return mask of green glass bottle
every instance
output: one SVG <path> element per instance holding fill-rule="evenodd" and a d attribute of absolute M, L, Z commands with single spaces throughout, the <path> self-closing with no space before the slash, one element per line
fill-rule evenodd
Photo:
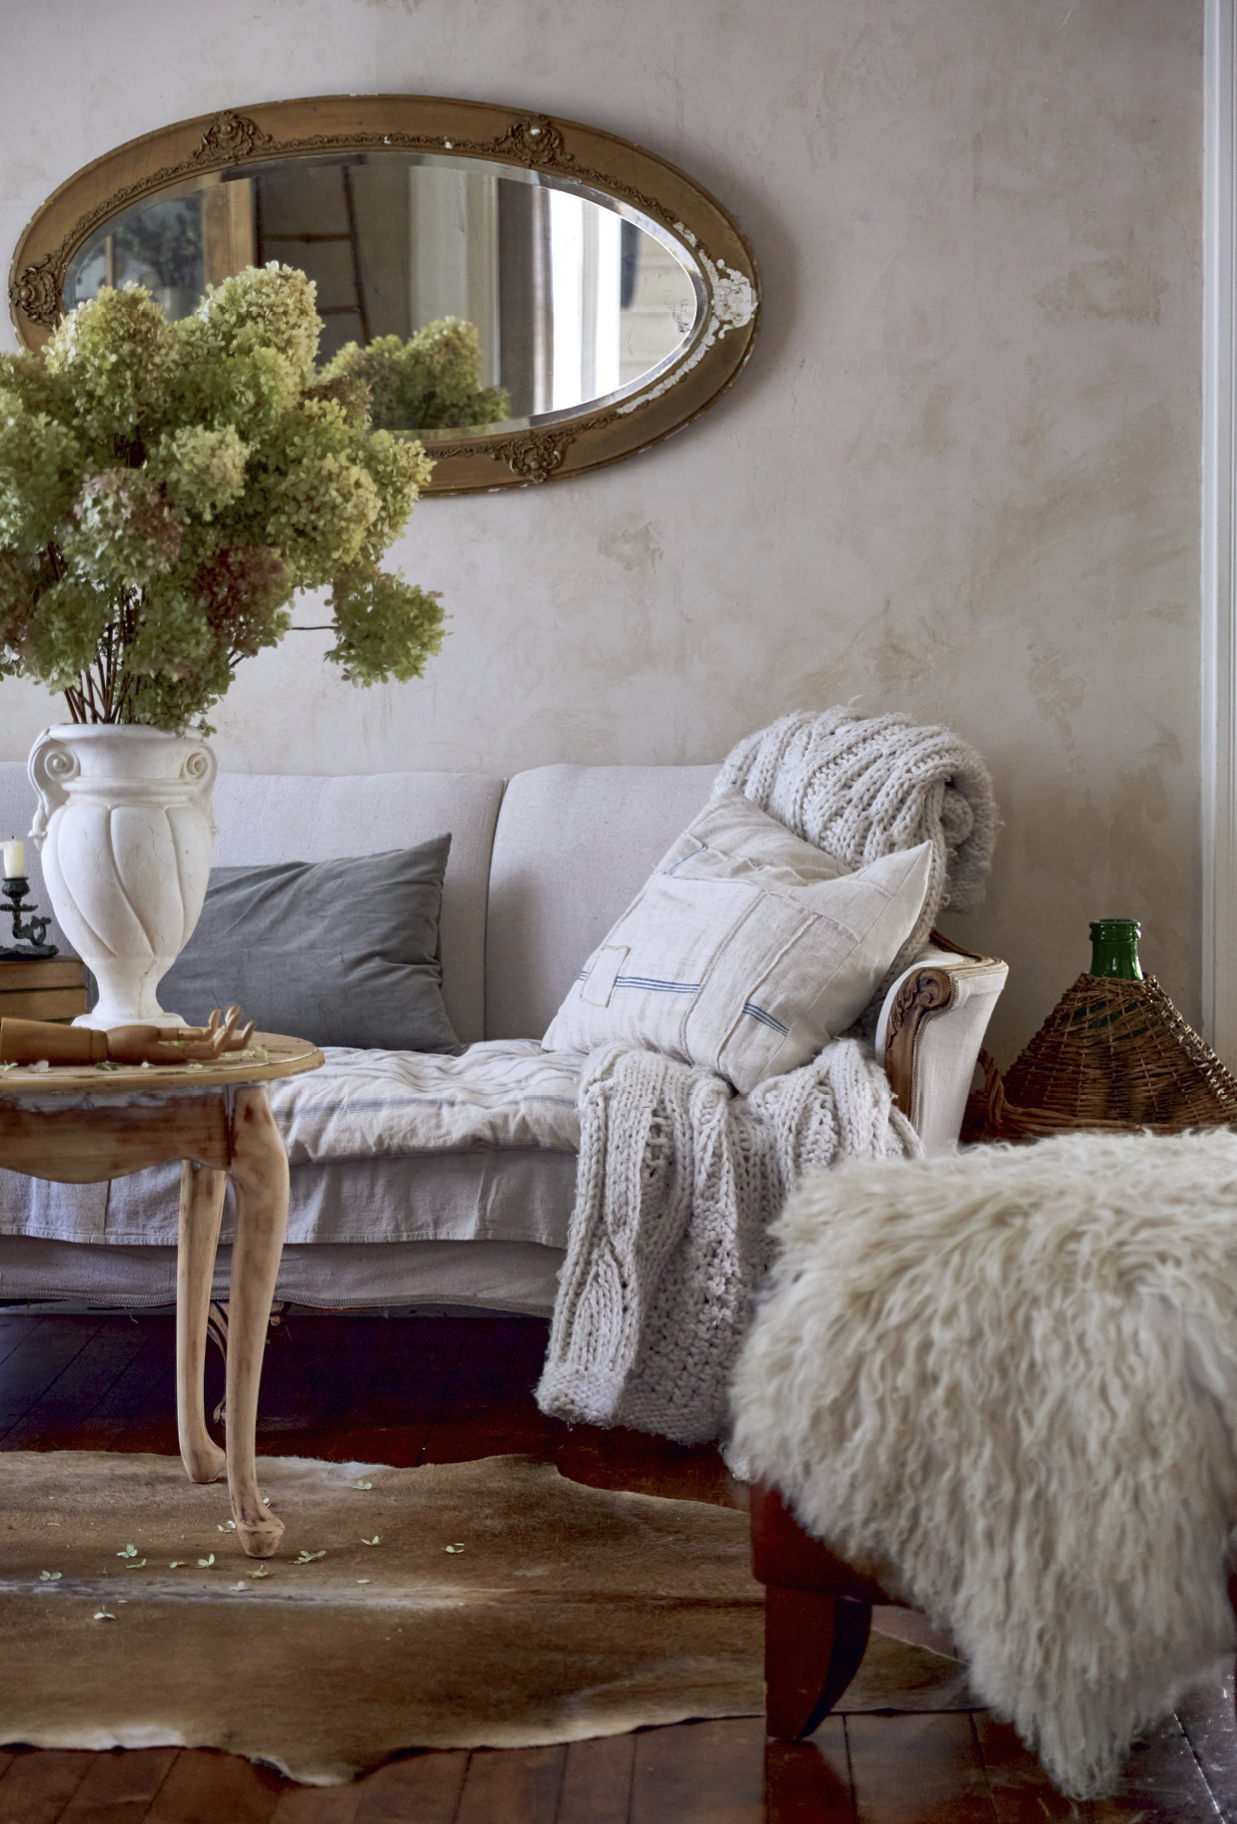
<path fill-rule="evenodd" d="M 1143 975 L 1138 956 L 1138 942 L 1141 932 L 1140 922 L 1132 919 L 1103 919 L 1091 922 L 1092 957 L 1090 971 L 1092 975 L 1129 980 L 1143 980 Z"/>

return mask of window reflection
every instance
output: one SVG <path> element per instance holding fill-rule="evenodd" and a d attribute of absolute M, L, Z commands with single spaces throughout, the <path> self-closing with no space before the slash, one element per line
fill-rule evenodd
<path fill-rule="evenodd" d="M 189 196 L 158 202 L 131 216 L 86 252 L 74 302 L 95 294 L 101 285 L 120 286 L 131 283 L 145 286 L 162 305 L 167 315 L 175 319 L 191 313 L 203 292 L 205 281 L 201 199 Z"/>

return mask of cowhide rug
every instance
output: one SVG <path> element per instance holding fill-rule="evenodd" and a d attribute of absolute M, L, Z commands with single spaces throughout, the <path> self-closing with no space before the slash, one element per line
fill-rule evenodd
<path fill-rule="evenodd" d="M 113 1453 L 20 1451 L 0 1454 L 0 1742 L 60 1748 L 211 1746 L 270 1763 L 309 1785 L 344 1782 L 403 1748 L 520 1747 L 621 1733 L 645 1725 L 759 1713 L 762 1708 L 762 1589 L 750 1576 L 746 1515 L 711 1505 L 598 1490 L 563 1479 L 554 1468 L 515 1455 L 413 1470 L 292 1458 L 262 1459 L 260 1483 L 287 1526 L 282 1555 L 261 1565 L 244 1557 L 229 1527 L 225 1486 L 190 1485 L 177 1458 Z M 973 1708 L 960 1665 L 941 1653 L 878 1634 L 842 1708 Z"/>

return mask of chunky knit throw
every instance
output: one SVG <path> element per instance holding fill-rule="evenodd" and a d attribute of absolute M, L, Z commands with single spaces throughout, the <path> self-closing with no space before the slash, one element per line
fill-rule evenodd
<path fill-rule="evenodd" d="M 999 822 L 988 769 L 976 749 L 942 726 L 915 727 L 900 713 L 866 719 L 841 706 L 825 713 L 794 712 L 737 745 L 724 762 L 713 789 L 736 788 L 796 834 L 857 868 L 882 856 L 929 841 L 933 859 L 926 905 L 893 967 L 896 974 L 916 957 L 944 907 L 967 913 L 982 902 Z"/>
<path fill-rule="evenodd" d="M 1015 1726 L 1065 1792 L 1083 1799 L 1109 1790 L 1132 1738 L 1168 1712 L 1180 1690 L 1230 1669 L 1237 1633 L 1227 1593 L 1237 1499 L 1237 1134 L 1218 1130 L 1177 1137 L 1081 1133 L 1026 1146 L 993 1146 L 916 1164 L 847 1166 L 806 1183 L 776 1226 L 782 1249 L 735 1376 L 736 1442 L 758 1478 L 780 1488 L 808 1532 L 951 1629 L 977 1694 Z"/>
<path fill-rule="evenodd" d="M 591 1055 L 580 1089 L 581 1138 L 576 1200 L 538 1401 L 544 1411 L 569 1420 L 632 1427 L 691 1444 L 719 1437 L 728 1429 L 728 1383 L 749 1319 L 752 1297 L 771 1260 L 768 1225 L 805 1172 L 846 1158 L 915 1157 L 922 1150 L 910 1124 L 892 1103 L 888 1081 L 869 1044 L 850 1037 L 827 1046 L 814 1061 L 739 1098 L 725 1079 L 657 1054 L 611 1045 Z M 916 955 L 943 904 L 975 905 L 991 859 L 997 821 L 988 773 L 976 751 L 943 728 L 913 728 L 903 716 L 864 718 L 839 710 L 789 716 L 735 748 L 721 769 L 714 790 L 736 787 L 806 840 L 857 866 L 928 840 L 934 856 L 925 911 L 895 966 L 895 973 Z"/>

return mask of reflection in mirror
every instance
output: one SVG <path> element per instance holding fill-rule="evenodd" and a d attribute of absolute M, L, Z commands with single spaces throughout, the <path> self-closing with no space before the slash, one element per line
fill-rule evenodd
<path fill-rule="evenodd" d="M 202 175 L 112 217 L 72 258 L 64 278 L 64 308 L 71 309 L 106 285 L 142 284 L 174 319 L 191 314 L 209 286 L 244 268 L 274 260 L 303 269 L 315 283 L 324 330 L 319 356 L 330 375 L 359 370 L 371 385 L 375 424 L 421 434 L 431 444 L 468 426 L 481 436 L 556 421 L 646 387 L 697 331 L 705 301 L 701 281 L 669 232 L 623 203 L 555 175 L 474 159 L 379 150 L 255 163 Z"/>

